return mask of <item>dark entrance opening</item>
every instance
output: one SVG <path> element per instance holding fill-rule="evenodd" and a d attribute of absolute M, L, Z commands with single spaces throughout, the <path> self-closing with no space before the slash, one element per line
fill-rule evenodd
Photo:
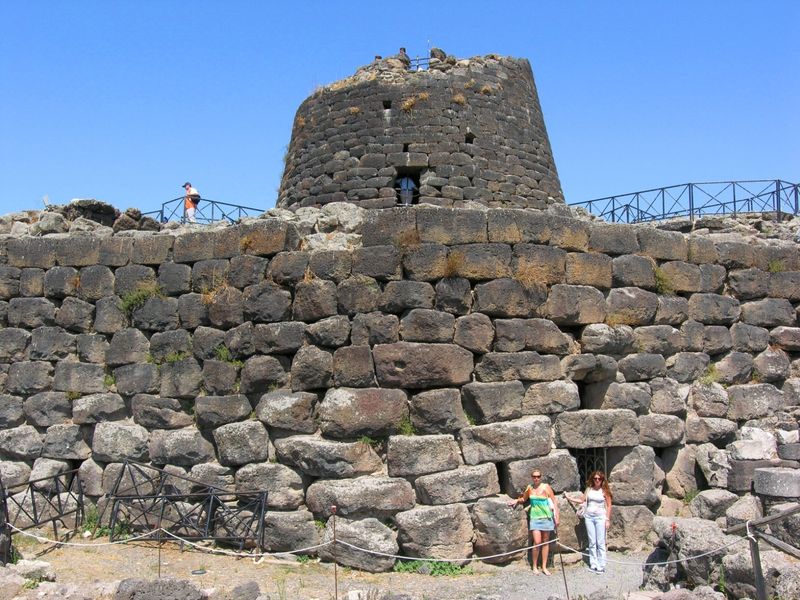
<path fill-rule="evenodd" d="M 467 132 L 465 136 L 465 143 L 469 144 L 473 144 L 474 141 L 476 137 L 474 133 L 470 132 Z"/>
<path fill-rule="evenodd" d="M 421 168 L 414 168 L 406 167 L 397 169 L 397 175 L 394 186 L 397 193 L 397 204 L 404 206 L 408 206 L 419 203 L 419 192 Z"/>
<path fill-rule="evenodd" d="M 602 471 L 608 475 L 607 466 L 607 448 L 587 448 L 585 449 L 571 449 L 569 450 L 576 461 L 580 479 L 580 490 L 582 491 L 586 488 L 588 479 L 591 473 L 595 471 Z"/>
<path fill-rule="evenodd" d="M 383 103 L 383 108 L 386 110 L 391 109 L 392 105 L 392 104 L 391 100 L 384 100 Z"/>

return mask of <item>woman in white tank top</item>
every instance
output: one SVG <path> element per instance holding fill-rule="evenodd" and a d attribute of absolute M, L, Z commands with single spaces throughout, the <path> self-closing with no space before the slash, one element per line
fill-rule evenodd
<path fill-rule="evenodd" d="M 585 522 L 589 544 L 589 554 L 590 570 L 595 573 L 604 573 L 606 566 L 606 532 L 610 524 L 612 504 L 613 497 L 604 473 L 600 471 L 594 471 L 589 477 L 586 490 L 579 500 L 583 505 L 584 509 L 583 515 Z M 567 500 L 573 501 L 569 496 Z"/>

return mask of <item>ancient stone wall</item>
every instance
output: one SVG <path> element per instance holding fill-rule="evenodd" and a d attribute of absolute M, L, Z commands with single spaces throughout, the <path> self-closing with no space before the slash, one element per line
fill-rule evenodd
<path fill-rule="evenodd" d="M 557 492 L 579 489 L 579 463 L 589 452 L 605 461 L 616 498 L 611 547 L 640 547 L 655 514 L 674 514 L 700 488 L 697 516 L 714 519 L 752 513 L 754 472 L 762 495 L 775 501 L 798 495 L 798 406 L 800 402 L 800 255 L 796 245 L 756 244 L 732 235 L 720 240 L 651 228 L 601 224 L 534 211 L 417 207 L 370 211 L 339 203 L 319 211 L 179 234 L 7 236 L 0 241 L 0 472 L 6 485 L 80 466 L 87 495 L 96 499 L 111 488 L 124 458 L 143 461 L 234 490 L 268 489 L 267 541 L 271 551 L 289 550 L 313 544 L 331 533 L 317 528 L 339 506 L 339 537 L 384 551 L 423 556 L 489 555 L 521 546 L 526 534 L 521 512 L 504 504 L 523 490 L 533 466 L 542 469 Z M 373 571 L 391 567 L 392 561 L 342 555 L 338 558 Z M 564 505 L 562 539 L 574 537 L 577 523 Z"/>
<path fill-rule="evenodd" d="M 277 206 L 287 208 L 314 206 L 336 201 L 351 202 L 367 208 L 392 206 L 398 201 L 398 179 L 406 175 L 413 177 L 418 192 L 414 202 L 460 207 L 471 201 L 494 207 L 541 208 L 564 201 L 530 66 L 527 60 L 489 56 L 460 61 L 442 62 L 432 59 L 430 71 L 408 71 L 404 64 L 381 60 L 361 69 L 355 76 L 319 90 L 300 106 L 295 119 Z"/>

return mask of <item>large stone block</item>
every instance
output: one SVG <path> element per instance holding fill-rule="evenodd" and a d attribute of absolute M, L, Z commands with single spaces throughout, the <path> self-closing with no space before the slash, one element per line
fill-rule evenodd
<path fill-rule="evenodd" d="M 380 285 L 375 279 L 361 275 L 354 275 L 338 284 L 337 289 L 338 312 L 352 317 L 359 313 L 370 313 L 379 309 L 382 302 L 382 291 Z"/>
<path fill-rule="evenodd" d="M 292 302 L 291 293 L 272 282 L 265 282 L 246 287 L 243 294 L 243 318 L 258 323 L 268 323 L 286 320 L 289 315 Z"/>
<path fill-rule="evenodd" d="M 613 326 L 600 323 L 587 325 L 581 332 L 580 343 L 584 353 L 606 354 L 613 355 L 624 355 L 634 351 L 634 331 L 629 325 L 619 325 Z"/>
<path fill-rule="evenodd" d="M 636 287 L 650 289 L 654 289 L 656 286 L 655 263 L 650 259 L 642 256 L 630 255 L 623 255 L 613 259 L 612 265 L 613 287 Z"/>
<path fill-rule="evenodd" d="M 593 224 L 590 231 L 589 245 L 589 249 L 608 254 L 633 254 L 639 250 L 639 246 L 635 230 L 630 225 L 624 224 Z"/>
<path fill-rule="evenodd" d="M 543 304 L 546 299 L 546 286 L 533 282 L 525 285 L 516 279 L 500 278 L 475 286 L 475 301 L 474 310 L 495 317 L 526 317 L 536 314 L 537 307 Z"/>
<path fill-rule="evenodd" d="M 35 428 L 29 425 L 22 425 L 20 426 L 0 431 L 0 455 L 8 459 L 32 460 L 40 456 L 43 445 L 43 436 L 37 432 Z"/>
<path fill-rule="evenodd" d="M 548 319 L 495 319 L 496 337 L 493 349 L 502 352 L 514 352 L 527 349 L 550 354 L 568 354 L 574 345 L 571 337 L 561 332 L 557 325 Z"/>
<path fill-rule="evenodd" d="M 431 242 L 449 245 L 462 244 L 473 244 L 487 242 L 487 217 L 485 211 L 437 208 L 421 208 L 416 211 L 417 232 L 421 242 L 426 243 Z"/>
<path fill-rule="evenodd" d="M 292 310 L 294 320 L 311 322 L 337 314 L 337 294 L 335 282 L 319 279 L 313 279 L 309 281 L 300 281 L 295 288 L 295 296 Z"/>
<path fill-rule="evenodd" d="M 53 325 L 55 317 L 56 309 L 55 305 L 50 301 L 44 298 L 13 298 L 8 302 L 7 320 L 10 327 L 21 327 L 33 329 L 37 327 Z"/>
<path fill-rule="evenodd" d="M 582 402 L 583 408 L 604 410 L 613 409 L 625 409 L 632 410 L 639 415 L 646 414 L 651 407 L 652 399 L 650 387 L 647 383 L 619 383 L 607 381 L 589 384 L 585 387 Z"/>
<path fill-rule="evenodd" d="M 240 392 L 247 395 L 262 394 L 271 389 L 285 387 L 289 381 L 289 374 L 285 371 L 288 367 L 286 358 L 270 356 L 253 356 L 246 361 L 241 371 Z"/>
<path fill-rule="evenodd" d="M 48 427 L 52 425 L 65 423 L 72 418 L 72 402 L 68 399 L 66 394 L 61 392 L 42 392 L 26 399 L 23 406 L 20 402 L 19 407 L 24 407 L 24 416 L 20 410 L 20 416 L 24 417 L 21 421 L 27 420 L 29 424 L 40 427 Z M 11 399 L 10 410 L 6 414 L 12 417 L 8 426 L 12 427 L 22 423 L 14 423 L 15 408 L 17 404 L 12 396 L 3 396 L 2 400 Z M 0 413 L 5 412 L 7 408 L 0 405 Z M 0 421 L 9 421 L 8 417 L 4 419 L 0 418 Z"/>
<path fill-rule="evenodd" d="M 767 298 L 762 300 L 747 302 L 741 305 L 741 320 L 748 324 L 762 327 L 793 326 L 797 324 L 797 320 L 793 306 L 788 300 L 784 299 Z"/>
<path fill-rule="evenodd" d="M 286 552 L 314 546 L 320 543 L 320 532 L 315 523 L 312 513 L 306 510 L 302 509 L 297 511 L 268 511 L 264 517 L 264 545 L 267 552 Z M 306 554 L 317 554 L 313 550 Z"/>
<path fill-rule="evenodd" d="M 157 396 L 145 394 L 136 394 L 131 401 L 131 411 L 135 423 L 151 429 L 179 429 L 194 424 L 194 419 L 191 415 L 184 411 L 180 401 L 172 398 L 164 398 Z"/>
<path fill-rule="evenodd" d="M 49 390 L 53 388 L 53 367 L 49 362 L 41 361 L 25 361 L 9 364 L 5 386 L 5 391 L 13 394 L 26 395 L 30 395 Z"/>
<path fill-rule="evenodd" d="M 262 395 L 256 409 L 256 416 L 263 422 L 273 428 L 302 433 L 312 433 L 316 428 L 313 418 L 314 409 L 317 399 L 317 395 L 306 392 L 299 392 L 293 393 L 287 390 L 280 390 Z"/>
<path fill-rule="evenodd" d="M 23 424 L 26 419 L 26 415 L 22 398 L 10 395 L 0 394 L 0 430 L 8 429 Z M 44 412 L 43 416 L 49 412 L 49 408 Z M 70 416 L 71 414 L 71 405 L 70 407 Z"/>
<path fill-rule="evenodd" d="M 800 470 L 782 467 L 774 467 L 772 468 L 755 468 L 753 478 L 754 490 L 756 494 L 772 497 L 789 498 L 796 498 L 800 497 Z"/>
<path fill-rule="evenodd" d="M 317 414 L 320 428 L 324 434 L 340 438 L 357 437 L 362 435 L 381 436 L 397 432 L 402 421 L 408 418 L 407 394 L 402 390 L 373 388 L 334 388 L 327 391 L 325 396 L 319 405 Z"/>
<path fill-rule="evenodd" d="M 104 462 L 121 462 L 127 459 L 146 462 L 150 459 L 148 448 L 149 433 L 146 429 L 138 425 L 115 422 L 100 422 L 95 427 L 92 442 L 92 458 L 97 461 Z"/>
<path fill-rule="evenodd" d="M 750 384 L 730 386 L 727 390 L 729 404 L 727 418 L 736 421 L 743 421 L 765 417 L 773 411 L 781 409 L 784 405 L 782 392 L 772 385 L 766 384 Z"/>
<path fill-rule="evenodd" d="M 156 464 L 167 464 L 178 465 L 187 467 L 208 462 L 214 458 L 214 447 L 209 441 L 205 439 L 199 431 L 193 428 L 187 428 L 169 431 L 157 430 L 152 432 L 150 440 L 150 458 Z"/>
<path fill-rule="evenodd" d="M 410 402 L 410 414 L 411 422 L 416 432 L 420 434 L 453 433 L 469 425 L 467 418 L 461 403 L 461 396 L 458 390 L 450 388 L 426 391 L 413 395 Z"/>
<path fill-rule="evenodd" d="M 304 435 L 276 439 L 274 443 L 277 455 L 280 461 L 295 467 L 310 476 L 324 478 L 348 478 L 371 474 L 381 469 L 382 461 L 369 444 L 364 442 L 343 442 L 328 440 L 316 436 Z"/>
<path fill-rule="evenodd" d="M 591 324 L 604 321 L 606 317 L 606 304 L 602 293 L 593 287 L 578 285 L 555 284 L 551 288 L 543 311 L 546 316 L 557 324 L 570 326 Z"/>
<path fill-rule="evenodd" d="M 638 353 L 631 354 L 621 359 L 618 363 L 618 368 L 627 382 L 631 382 L 649 380 L 658 377 L 663 377 L 666 373 L 666 365 L 664 357 L 659 354 Z"/>
<path fill-rule="evenodd" d="M 560 362 L 557 356 L 551 355 L 543 355 L 530 351 L 511 353 L 488 353 L 482 357 L 474 370 L 479 381 L 488 382 L 521 380 L 526 381 L 552 381 L 560 378 L 561 374 Z"/>
<path fill-rule="evenodd" d="M 473 553 L 473 526 L 468 508 L 464 503 L 438 506 L 420 506 L 408 511 L 401 512 L 394 516 L 398 529 L 398 540 L 405 556 L 429 558 L 467 558 Z"/>
<path fill-rule="evenodd" d="M 639 424 L 639 438 L 640 444 L 658 448 L 664 448 L 676 445 L 684 438 L 684 423 L 682 419 L 672 415 L 651 414 L 640 416 L 638 420 Z"/>
<path fill-rule="evenodd" d="M 253 410 L 246 396 L 240 394 L 227 396 L 201 396 L 195 399 L 195 411 L 197 426 L 201 429 L 213 429 L 221 425 L 247 419 Z"/>
<path fill-rule="evenodd" d="M 654 450 L 648 446 L 637 446 L 633 448 L 616 448 L 609 450 L 607 456 L 609 473 L 608 477 L 613 483 L 614 503 L 622 505 L 642 505 L 653 506 L 657 505 L 660 499 L 660 492 L 664 477 L 664 473 L 656 464 Z"/>
<path fill-rule="evenodd" d="M 352 273 L 364 275 L 375 278 L 379 280 L 401 279 L 401 255 L 395 245 L 382 245 L 365 248 L 354 249 L 352 257 Z"/>
<path fill-rule="evenodd" d="M 53 382 L 53 388 L 58 391 L 73 392 L 77 392 L 87 394 L 93 394 L 105 391 L 104 378 L 104 370 L 101 365 L 85 363 L 71 362 L 60 362 L 56 364 Z"/>
<path fill-rule="evenodd" d="M 580 479 L 576 459 L 566 450 L 552 450 L 549 454 L 530 459 L 502 462 L 501 467 L 501 479 L 503 483 L 503 492 L 513 498 L 521 496 L 527 485 L 531 482 L 530 473 L 535 469 L 540 471 L 543 476 L 543 481 L 549 484 L 557 494 L 566 491 L 573 491 L 579 489 Z"/>
<path fill-rule="evenodd" d="M 458 444 L 452 435 L 440 435 L 414 436 L 396 435 L 389 438 L 387 449 L 387 464 L 389 477 L 414 477 L 425 474 L 454 469 L 463 464 Z"/>
<path fill-rule="evenodd" d="M 273 463 L 255 463 L 245 465 L 236 472 L 235 479 L 236 493 L 243 493 L 267 491 L 267 507 L 278 510 L 294 510 L 304 503 L 304 488 L 302 476 L 293 469 L 284 465 Z"/>
<path fill-rule="evenodd" d="M 8 363 L 21 361 L 25 359 L 26 351 L 32 335 L 26 330 L 18 328 L 9 327 L 0 329 L 0 360 Z"/>
<path fill-rule="evenodd" d="M 458 277 L 448 277 L 440 279 L 436 284 L 435 289 L 436 298 L 435 301 L 435 309 L 457 315 L 464 315 L 470 312 L 473 302 L 473 296 L 470 282 L 466 279 Z M 518 295 L 524 295 L 520 287 L 515 287 L 506 280 L 502 280 L 502 283 L 494 288 L 487 288 L 487 299 L 491 301 L 492 292 L 498 287 L 504 287 L 511 290 Z"/>
<path fill-rule="evenodd" d="M 453 341 L 455 318 L 452 314 L 430 309 L 412 309 L 400 322 L 399 334 L 404 341 L 417 342 L 447 343 Z"/>
<path fill-rule="evenodd" d="M 475 466 L 464 466 L 454 470 L 426 475 L 417 478 L 415 485 L 419 501 L 424 504 L 431 505 L 453 504 L 459 502 L 467 502 L 481 498 L 494 495 L 500 492 L 497 471 L 493 464 L 483 464 Z"/>
<path fill-rule="evenodd" d="M 391 557 L 398 554 L 399 549 L 394 532 L 375 518 L 369 518 L 357 520 L 342 518 L 337 518 L 337 539 L 347 542 L 350 546 L 337 545 L 334 554 L 333 545 L 322 546 L 317 553 L 323 560 L 334 561 L 342 565 L 370 572 L 379 572 L 392 570 L 396 559 Z M 321 543 L 329 543 L 333 541 L 333 529 L 330 519 L 323 535 Z M 359 551 L 351 546 L 365 549 Z"/>
<path fill-rule="evenodd" d="M 85 460 L 91 456 L 92 451 L 85 441 L 79 426 L 70 424 L 56 424 L 47 428 L 41 456 L 49 458 L 63 460 Z"/>
<path fill-rule="evenodd" d="M 696 444 L 712 443 L 719 446 L 723 446 L 732 440 L 736 433 L 736 422 L 727 419 L 714 417 L 702 417 L 691 413 L 687 416 L 685 425 L 686 429 L 686 442 Z"/>
<path fill-rule="evenodd" d="M 565 268 L 566 272 L 566 283 L 574 285 L 584 285 L 604 289 L 612 288 L 612 258 L 602 253 L 569 253 L 566 258 Z"/>
<path fill-rule="evenodd" d="M 477 556 L 491 556 L 507 553 L 527 545 L 528 534 L 525 519 L 520 518 L 519 513 L 507 505 L 508 499 L 502 498 L 484 498 L 477 501 L 472 510 L 472 517 L 475 534 L 474 551 Z M 485 562 L 496 564 L 502 564 L 518 558 L 519 555 L 512 554 L 486 560 Z"/>
<path fill-rule="evenodd" d="M 651 532 L 654 517 L 653 513 L 647 506 L 617 506 L 612 511 L 611 523 L 608 532 L 607 546 L 609 550 L 628 552 L 634 552 L 651 549 L 648 540 L 648 536 Z"/>
<path fill-rule="evenodd" d="M 521 416 L 521 404 L 525 390 L 523 384 L 519 381 L 512 381 L 508 382 L 486 383 L 473 382 L 461 387 L 463 405 L 467 413 L 471 415 L 477 424 L 483 424 L 514 419 Z"/>
<path fill-rule="evenodd" d="M 260 421 L 250 421 L 226 424 L 214 430 L 213 434 L 216 444 L 220 464 L 227 466 L 233 466 L 268 460 L 268 435 L 265 427 Z"/>
<path fill-rule="evenodd" d="M 418 308 L 425 309 L 429 309 L 433 308 L 435 299 L 435 292 L 433 286 L 428 282 L 404 281 L 391 281 L 386 284 L 383 294 L 383 310 L 392 313 L 401 313 L 406 310 Z"/>
<path fill-rule="evenodd" d="M 707 325 L 728 325 L 733 323 L 739 319 L 741 309 L 738 301 L 734 298 L 708 293 L 692 294 L 689 300 L 689 318 Z"/>
<path fill-rule="evenodd" d="M 550 450 L 550 418 L 542 416 L 531 416 L 513 421 L 468 427 L 461 430 L 461 451 L 467 464 L 474 465 L 484 462 L 497 462 L 546 455 Z M 524 444 L 519 442 L 526 439 Z"/>
<path fill-rule="evenodd" d="M 309 486 L 306 493 L 306 505 L 317 517 L 326 518 L 331 515 L 331 506 L 337 506 L 337 515 L 356 518 L 368 517 L 385 518 L 414 507 L 415 500 L 414 491 L 409 482 L 400 478 L 364 476 L 353 479 L 335 480 L 317 480 Z"/>
<path fill-rule="evenodd" d="M 491 319 L 487 316 L 481 313 L 474 313 L 469 315 L 463 316 L 458 318 L 455 323 L 453 340 L 456 344 L 469 350 L 475 353 L 482 354 L 489 352 L 491 348 L 495 333 Z"/>
<path fill-rule="evenodd" d="M 692 516 L 712 521 L 725 516 L 727 509 L 733 505 L 739 498 L 735 493 L 725 490 L 719 489 L 701 490 L 692 500 L 689 505 Z"/>
<path fill-rule="evenodd" d="M 618 325 L 623 324 L 636 326 L 641 325 L 648 325 L 653 323 L 659 305 L 658 296 L 651 292 L 635 287 L 622 287 L 612 289 L 605 300 L 607 310 L 604 318 L 609 324 Z M 593 322 L 603 321 L 598 319 Z"/>
<path fill-rule="evenodd" d="M 458 346 L 447 344 L 429 344 L 401 342 L 394 344 L 380 344 L 374 347 L 373 352 L 377 377 L 380 385 L 390 387 L 417 388 L 425 388 L 441 386 L 461 385 L 470 381 L 473 367 L 473 358 L 472 353 Z"/>
<path fill-rule="evenodd" d="M 80 397 L 75 400 L 72 409 L 72 419 L 74 423 L 81 424 L 85 424 L 98 423 L 104 421 L 117 421 L 125 418 L 128 413 L 126 405 L 122 397 L 115 393 L 99 393 Z"/>
<path fill-rule="evenodd" d="M 565 412 L 560 414 L 556 417 L 554 433 L 556 446 L 560 448 L 577 448 L 622 447 L 637 446 L 639 442 L 639 434 L 637 416 L 633 411 L 624 409 L 614 409 L 610 410 L 585 410 Z"/>

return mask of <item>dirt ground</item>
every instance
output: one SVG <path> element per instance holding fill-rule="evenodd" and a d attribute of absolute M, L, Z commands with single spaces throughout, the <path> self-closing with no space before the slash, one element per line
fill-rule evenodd
<path fill-rule="evenodd" d="M 56 546 L 15 535 L 14 542 L 25 558 L 43 560 L 54 566 L 58 583 L 83 583 L 115 581 L 127 578 L 155 579 L 159 576 L 190 580 L 203 589 L 227 590 L 247 581 L 257 582 L 263 594 L 274 600 L 336 600 L 336 577 L 338 581 L 338 598 L 348 600 L 369 600 L 380 597 L 380 592 L 404 593 L 415 600 L 528 600 L 556 595 L 566 599 L 564 580 L 558 558 L 552 576 L 534 575 L 523 560 L 501 567 L 474 562 L 471 574 L 437 577 L 414 573 L 389 573 L 371 574 L 312 560 L 264 558 L 238 558 L 189 549 L 182 551 L 177 543 L 165 542 L 160 546 L 154 542 L 138 541 L 113 546 L 103 545 L 107 537 L 92 541 L 77 537 L 69 541 L 83 546 Z M 620 599 L 638 589 L 642 579 L 640 566 L 610 563 L 606 575 L 591 574 L 581 562 L 564 566 L 570 598 L 585 597 L 597 589 L 607 589 Z M 609 561 L 641 562 L 645 556 L 610 553 Z"/>

